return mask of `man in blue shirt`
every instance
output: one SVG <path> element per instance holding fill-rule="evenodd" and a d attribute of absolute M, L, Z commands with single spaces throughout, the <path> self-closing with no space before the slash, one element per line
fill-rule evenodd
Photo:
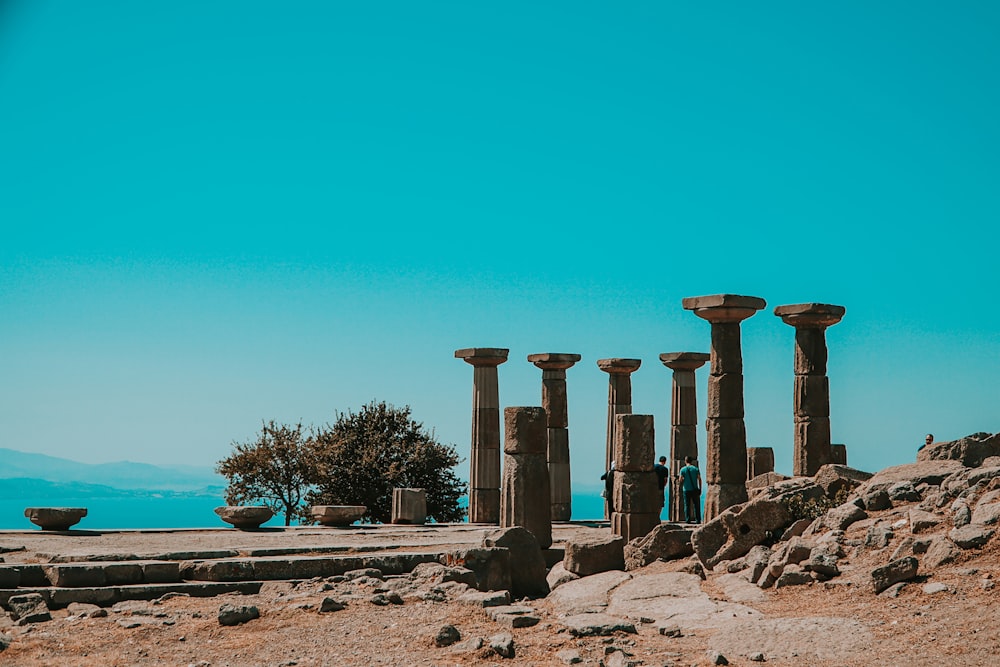
<path fill-rule="evenodd" d="M 678 481 L 682 483 L 684 495 L 684 504 L 685 522 L 690 523 L 700 523 L 701 476 L 694 457 L 689 456 L 685 458 L 686 465 L 681 468 Z"/>

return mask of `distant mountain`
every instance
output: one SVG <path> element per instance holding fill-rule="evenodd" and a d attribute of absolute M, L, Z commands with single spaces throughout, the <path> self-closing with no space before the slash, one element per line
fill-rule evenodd
<path fill-rule="evenodd" d="M 179 491 L 189 492 L 226 486 L 226 479 L 207 467 L 183 466 L 161 466 L 127 461 L 101 464 L 87 464 L 61 458 L 0 448 L 0 479 L 27 478 L 49 482 L 104 486 L 119 489 L 133 489 Z"/>
<path fill-rule="evenodd" d="M 196 491 L 183 491 L 136 489 L 123 489 L 102 485 L 73 482 L 54 482 L 30 478 L 0 478 L 0 500 L 17 500 L 43 498 L 71 499 L 108 498 L 134 499 L 139 498 L 164 498 L 183 497 L 187 498 L 200 496 L 213 497 L 222 497 L 223 487 L 209 487 Z"/>

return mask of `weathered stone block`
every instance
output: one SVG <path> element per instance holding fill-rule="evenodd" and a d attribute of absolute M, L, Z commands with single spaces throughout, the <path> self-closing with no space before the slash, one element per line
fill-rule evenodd
<path fill-rule="evenodd" d="M 542 388 L 542 403 L 546 411 L 548 428 L 564 428 L 568 427 L 567 388 L 564 371 L 559 378 L 546 378 L 543 373 Z"/>
<path fill-rule="evenodd" d="M 392 524 L 406 524 L 421 525 L 426 522 L 427 510 L 426 491 L 421 488 L 393 488 L 391 519 Z"/>
<path fill-rule="evenodd" d="M 522 454 L 531 453 L 545 455 L 547 450 L 547 416 L 543 407 L 509 407 L 504 409 L 504 423 L 505 427 L 504 454 Z"/>
<path fill-rule="evenodd" d="M 793 407 L 795 416 L 800 418 L 829 417 L 829 378 L 824 375 L 796 375 L 794 379 Z"/>
<path fill-rule="evenodd" d="M 451 566 L 459 566 L 470 570 L 475 574 L 477 582 L 476 588 L 481 591 L 490 591 L 511 590 L 511 575 L 510 566 L 511 552 L 506 548 L 486 548 L 478 547 L 451 552 L 443 556 L 444 564 Z"/>
<path fill-rule="evenodd" d="M 847 448 L 845 444 L 831 444 L 831 450 L 830 463 L 842 465 L 848 465 L 847 456 Z"/>
<path fill-rule="evenodd" d="M 706 450 L 706 481 L 710 484 L 746 484 L 746 433 L 744 419 L 708 419 Z"/>
<path fill-rule="evenodd" d="M 645 566 L 657 560 L 669 560 L 689 556 L 693 553 L 691 542 L 691 529 L 672 524 L 658 524 L 647 535 L 627 543 L 624 547 L 625 570 L 634 570 Z"/>
<path fill-rule="evenodd" d="M 47 578 L 52 586 L 64 588 L 89 587 L 103 586 L 107 584 L 106 566 L 91 564 L 59 564 L 55 565 L 42 566 Z"/>
<path fill-rule="evenodd" d="M 547 461 L 543 451 L 532 453 L 505 455 L 501 500 L 501 527 L 507 528 L 521 526 L 533 534 L 541 548 L 548 548 L 552 542 L 551 517 L 551 494 Z"/>
<path fill-rule="evenodd" d="M 51 530 L 55 531 L 68 530 L 83 518 L 87 516 L 87 508 L 51 507 L 31 507 L 25 509 L 24 514 L 30 521 L 44 530 Z"/>
<path fill-rule="evenodd" d="M 624 570 L 625 566 L 623 553 L 624 539 L 618 535 L 608 535 L 599 537 L 592 537 L 568 541 L 565 546 L 563 566 L 566 570 L 581 577 L 611 570 Z"/>
<path fill-rule="evenodd" d="M 215 513 L 225 522 L 229 523 L 238 529 L 254 529 L 259 527 L 274 516 L 273 512 L 270 508 L 263 506 L 224 506 L 215 508 Z"/>
<path fill-rule="evenodd" d="M 796 417 L 794 429 L 793 476 L 814 476 L 821 466 L 830 463 L 830 421 L 828 417 L 812 417 L 807 419 Z"/>
<path fill-rule="evenodd" d="M 623 513 L 659 513 L 662 503 L 663 496 L 657 484 L 657 477 L 655 472 L 616 472 L 613 478 L 614 482 L 613 493 L 613 506 L 616 511 Z"/>
<path fill-rule="evenodd" d="M 708 399 L 706 414 L 707 418 L 734 419 L 743 419 L 744 412 L 743 375 L 733 373 L 727 373 L 722 375 L 710 375 L 708 379 Z"/>
<path fill-rule="evenodd" d="M 488 532 L 483 538 L 483 547 L 500 547 L 508 549 L 510 553 L 510 591 L 513 598 L 530 597 L 542 597 L 550 593 L 546 578 L 546 568 L 539 544 L 534 535 L 522 527 L 511 527 Z"/>
<path fill-rule="evenodd" d="M 732 375 L 741 378 L 743 369 L 741 345 L 741 334 L 739 322 L 733 322 L 713 323 L 711 330 L 711 357 L 710 376 Z M 739 393 L 742 394 L 742 386 Z"/>
<path fill-rule="evenodd" d="M 843 465 L 827 464 L 819 468 L 814 477 L 815 483 L 822 487 L 828 497 L 833 498 L 841 491 L 849 492 L 871 478 L 872 474 Z"/>
<path fill-rule="evenodd" d="M 343 527 L 348 526 L 361 519 L 367 510 L 367 506 L 345 505 L 315 505 L 310 507 L 310 514 L 312 518 L 322 525 L 327 526 L 336 526 Z"/>
<path fill-rule="evenodd" d="M 569 464 L 570 460 L 569 443 L 569 433 L 567 428 L 549 428 L 547 431 L 547 459 L 550 464 L 555 463 Z"/>
<path fill-rule="evenodd" d="M 745 484 L 708 484 L 706 488 L 704 508 L 704 519 L 710 520 L 729 508 L 747 501 L 748 497 Z"/>
<path fill-rule="evenodd" d="M 962 527 L 953 529 L 949 532 L 948 537 L 959 547 L 965 550 L 984 547 L 994 534 L 994 530 L 978 524 L 969 524 Z"/>
<path fill-rule="evenodd" d="M 751 480 L 759 475 L 772 472 L 774 471 L 774 455 L 773 448 L 769 447 L 747 447 L 747 480 Z"/>
<path fill-rule="evenodd" d="M 8 598 L 7 605 L 10 610 L 12 618 L 20 625 L 50 621 L 51 615 L 43 597 L 37 593 L 27 593 L 29 594 L 18 595 Z"/>
<path fill-rule="evenodd" d="M 652 470 L 655 454 L 654 427 L 654 419 L 652 415 L 620 414 L 616 416 L 614 458 L 616 469 L 621 472 L 635 472 Z"/>
<path fill-rule="evenodd" d="M 500 524 L 500 487 L 491 489 L 471 488 L 469 492 L 470 499 L 469 504 L 469 523 Z"/>

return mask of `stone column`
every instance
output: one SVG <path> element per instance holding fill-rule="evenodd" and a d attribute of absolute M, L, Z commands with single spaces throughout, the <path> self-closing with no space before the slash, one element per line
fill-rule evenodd
<path fill-rule="evenodd" d="M 601 370 L 609 374 L 609 390 L 606 441 L 605 472 L 609 469 L 614 457 L 616 416 L 620 414 L 630 414 L 632 410 L 631 401 L 631 386 L 630 375 L 641 366 L 641 359 L 610 358 L 597 360 L 597 364 Z M 605 519 L 611 519 L 611 499 L 607 499 L 605 506 Z"/>
<path fill-rule="evenodd" d="M 746 478 L 746 435 L 744 417 L 744 405 L 740 322 L 766 306 L 765 300 L 757 297 L 722 294 L 709 296 L 684 298 L 682 306 L 711 323 L 711 367 L 708 387 L 706 469 L 706 488 L 704 519 L 708 521 L 729 507 L 747 501 Z"/>
<path fill-rule="evenodd" d="M 672 370 L 670 455 L 669 456 L 671 477 L 668 487 L 668 517 L 670 521 L 684 521 L 684 495 L 676 480 L 687 456 L 698 458 L 697 433 L 698 428 L 695 371 L 711 358 L 708 353 L 684 352 L 659 354 L 659 358 L 664 365 Z"/>
<path fill-rule="evenodd" d="M 829 382 L 826 374 L 828 354 L 825 337 L 826 328 L 839 322 L 847 310 L 842 306 L 826 304 L 806 303 L 780 306 L 774 308 L 774 314 L 795 328 L 794 393 L 794 421 L 793 476 L 814 476 L 821 466 L 831 461 L 831 442 L 829 396 Z"/>
<path fill-rule="evenodd" d="M 510 350 L 498 348 L 470 348 L 457 350 L 454 357 L 462 359 L 474 367 L 472 432 L 470 456 L 469 523 L 483 523 L 498 524 L 500 517 L 500 422 L 497 367 L 506 361 Z"/>
<path fill-rule="evenodd" d="M 847 449 L 845 444 L 831 444 L 831 452 L 830 463 L 843 465 L 847 465 Z"/>
<path fill-rule="evenodd" d="M 566 380 L 566 370 L 582 359 L 580 354 L 545 353 L 529 355 L 526 359 L 542 370 L 542 405 L 547 415 L 547 456 L 551 493 L 551 520 L 556 521 L 569 521 L 571 517 L 571 489 Z"/>
<path fill-rule="evenodd" d="M 774 456 L 773 449 L 769 447 L 747 447 L 747 479 L 749 480 L 759 475 L 774 471 Z"/>
<path fill-rule="evenodd" d="M 615 469 L 613 476 L 614 485 L 611 524 L 613 533 L 622 536 L 626 543 L 647 534 L 660 523 L 660 495 L 653 463 L 655 453 L 654 420 L 653 415 L 618 414 L 616 418 Z"/>
<path fill-rule="evenodd" d="M 505 433 L 503 481 L 501 499 L 501 528 L 521 526 L 533 534 L 543 550 L 552 545 L 551 512 L 551 496 L 546 455 L 547 444 L 546 433 L 547 418 L 545 409 L 541 407 L 509 407 L 504 410 Z"/>

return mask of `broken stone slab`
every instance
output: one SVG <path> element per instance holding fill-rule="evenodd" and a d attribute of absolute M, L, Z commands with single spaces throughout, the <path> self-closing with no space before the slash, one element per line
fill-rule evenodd
<path fill-rule="evenodd" d="M 87 508 L 56 507 L 29 507 L 24 510 L 24 516 L 43 530 L 54 531 L 65 531 L 69 529 L 87 515 Z"/>
<path fill-rule="evenodd" d="M 894 536 L 894 532 L 891 527 L 884 524 L 876 524 L 868 527 L 864 542 L 864 546 L 874 549 L 880 549 L 888 546 Z"/>
<path fill-rule="evenodd" d="M 500 633 L 489 638 L 488 643 L 489 647 L 498 655 L 504 658 L 513 658 L 515 655 L 515 647 L 514 640 L 511 634 L 507 633 Z"/>
<path fill-rule="evenodd" d="M 483 547 L 499 547 L 508 549 L 510 553 L 510 589 L 512 596 L 516 598 L 527 597 L 531 598 L 543 597 L 549 593 L 549 587 L 546 580 L 546 568 L 539 544 L 531 532 L 520 526 L 515 526 L 487 532 L 482 539 Z"/>
<path fill-rule="evenodd" d="M 960 552 L 953 542 L 943 536 L 938 536 L 931 539 L 923 556 L 923 564 L 926 569 L 933 570 L 943 565 L 953 562 Z M 918 553 L 916 550 L 916 541 L 912 545 L 914 553 Z"/>
<path fill-rule="evenodd" d="M 422 488 L 394 488 L 392 496 L 391 517 L 391 524 L 423 525 L 426 521 L 427 510 L 426 497 L 426 490 Z"/>
<path fill-rule="evenodd" d="M 853 502 L 847 502 L 828 511 L 814 522 L 804 534 L 809 535 L 815 535 L 826 530 L 844 530 L 855 522 L 863 520 L 868 517 L 866 512 Z"/>
<path fill-rule="evenodd" d="M 875 593 L 880 593 L 895 583 L 912 580 L 916 577 L 919 563 L 915 557 L 908 556 L 874 569 L 871 573 L 872 586 Z"/>
<path fill-rule="evenodd" d="M 986 458 L 1000 455 L 1000 434 L 975 433 L 955 441 L 933 443 L 919 450 L 917 456 L 918 462 L 925 462 L 945 460 L 958 461 L 969 467 L 980 467 Z"/>
<path fill-rule="evenodd" d="M 483 608 L 502 607 L 510 604 L 511 600 L 509 592 L 505 590 L 503 591 L 469 591 L 458 597 L 456 601 L 462 604 Z"/>
<path fill-rule="evenodd" d="M 917 534 L 937 527 L 944 519 L 940 516 L 936 514 L 916 509 L 910 509 L 908 516 L 912 533 Z"/>
<path fill-rule="evenodd" d="M 984 547 L 994 534 L 994 530 L 978 524 L 972 523 L 965 526 L 953 529 L 949 532 L 948 537 L 959 547 L 964 550 Z"/>
<path fill-rule="evenodd" d="M 692 529 L 674 524 L 660 524 L 654 528 L 646 535 L 631 541 L 624 546 L 624 553 L 625 569 L 630 571 L 641 568 L 657 560 L 669 560 L 689 556 L 694 553 L 691 544 Z"/>
<path fill-rule="evenodd" d="M 581 614 L 603 612 L 607 607 L 611 591 L 632 578 L 628 573 L 618 570 L 614 570 L 588 576 L 563 584 L 549 594 L 547 599 L 552 605 L 557 614 L 565 616 L 570 616 Z"/>
<path fill-rule="evenodd" d="M 750 583 L 757 583 L 760 578 L 767 568 L 771 556 L 773 552 L 770 548 L 762 545 L 756 545 L 750 549 L 744 558 L 747 565 L 747 578 Z"/>
<path fill-rule="evenodd" d="M 511 590 L 511 552 L 506 548 L 495 547 L 493 548 L 475 547 L 446 553 L 441 558 L 443 563 L 450 566 L 459 566 L 471 570 L 476 578 L 476 588 L 481 591 Z"/>
<path fill-rule="evenodd" d="M 44 598 L 39 593 L 27 593 L 8 598 L 7 603 L 13 620 L 17 621 L 18 625 L 24 625 L 42 622 L 51 621 L 51 615 Z"/>
<path fill-rule="evenodd" d="M 324 526 L 343 527 L 349 526 L 362 518 L 367 511 L 367 506 L 341 505 L 314 505 L 309 508 L 310 516 L 320 524 Z"/>
<path fill-rule="evenodd" d="M 775 581 L 774 586 L 776 589 L 788 586 L 793 586 L 811 584 L 814 580 L 810 573 L 802 570 L 797 565 L 789 563 L 785 566 L 781 574 Z"/>
<path fill-rule="evenodd" d="M 609 636 L 617 632 L 636 634 L 635 624 L 627 619 L 612 616 L 602 613 L 586 613 L 563 618 L 559 621 L 574 637 Z"/>
<path fill-rule="evenodd" d="M 215 508 L 214 512 L 225 522 L 230 524 L 239 529 L 256 529 L 275 515 L 269 507 L 263 506 L 223 506 Z"/>
<path fill-rule="evenodd" d="M 98 618 L 107 616 L 107 610 L 95 604 L 79 603 L 71 603 L 67 606 L 67 610 L 70 615 L 82 618 Z"/>
<path fill-rule="evenodd" d="M 985 525 L 992 525 L 996 523 L 1000 520 L 1000 501 L 993 503 L 978 503 L 970 518 L 970 522 Z"/>
<path fill-rule="evenodd" d="M 563 562 L 563 566 L 567 571 L 582 577 L 611 570 L 625 570 L 624 551 L 624 540 L 620 535 L 608 534 L 608 535 L 579 538 L 566 542 Z"/>
<path fill-rule="evenodd" d="M 485 610 L 487 614 L 491 619 L 500 624 L 512 629 L 527 627 L 531 627 L 538 624 L 540 619 L 535 613 L 534 609 L 530 607 L 518 605 L 508 605 L 506 606 L 492 607 Z"/>

